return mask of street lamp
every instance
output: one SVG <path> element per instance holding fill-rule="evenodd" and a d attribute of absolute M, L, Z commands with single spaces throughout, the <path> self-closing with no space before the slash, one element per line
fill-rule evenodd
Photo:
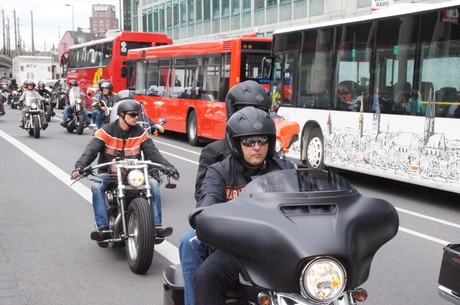
<path fill-rule="evenodd" d="M 68 6 L 72 8 L 72 30 L 75 31 L 74 24 L 74 9 L 73 5 L 69 4 L 65 4 L 65 6 Z"/>

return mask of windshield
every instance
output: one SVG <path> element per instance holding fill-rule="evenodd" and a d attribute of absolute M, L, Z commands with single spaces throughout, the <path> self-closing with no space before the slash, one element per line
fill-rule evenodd
<path fill-rule="evenodd" d="M 248 193 L 250 194 L 257 193 L 292 192 L 312 192 L 335 191 L 342 191 L 351 190 L 354 188 L 344 178 L 334 173 L 327 171 L 311 169 L 293 169 L 289 170 L 285 170 L 272 172 L 259 177 L 251 182 L 243 189 L 242 193 Z"/>

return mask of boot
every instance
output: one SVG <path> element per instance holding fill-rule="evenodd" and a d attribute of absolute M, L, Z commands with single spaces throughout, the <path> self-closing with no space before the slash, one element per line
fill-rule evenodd
<path fill-rule="evenodd" d="M 24 128 L 24 123 L 22 119 L 19 121 L 19 126 L 20 128 Z"/>

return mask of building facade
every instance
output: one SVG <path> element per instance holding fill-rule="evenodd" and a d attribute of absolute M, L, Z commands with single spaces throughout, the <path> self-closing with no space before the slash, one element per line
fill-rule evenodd
<path fill-rule="evenodd" d="M 129 4 L 124 1 L 124 15 L 130 14 L 130 30 L 134 31 L 155 32 L 167 33 L 176 42 L 183 42 L 224 37 L 240 36 L 249 33 L 255 33 L 259 36 L 270 36 L 275 29 L 292 27 L 312 23 L 340 19 L 369 14 L 371 13 L 372 0 L 238 0 L 128 0 Z M 415 2 L 410 0 L 395 0 L 394 3 Z M 431 3 L 443 1 L 423 1 L 415 1 L 421 3 Z"/>
<path fill-rule="evenodd" d="M 92 15 L 90 18 L 90 33 L 103 33 L 109 30 L 115 29 L 119 29 L 118 19 L 116 17 L 116 8 L 114 5 L 102 4 L 93 4 L 92 7 Z"/>

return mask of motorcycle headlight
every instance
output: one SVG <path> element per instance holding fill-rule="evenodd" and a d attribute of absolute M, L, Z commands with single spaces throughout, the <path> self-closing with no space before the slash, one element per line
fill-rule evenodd
<path fill-rule="evenodd" d="M 81 104 L 82 102 L 82 100 L 78 98 L 74 101 L 78 104 Z"/>
<path fill-rule="evenodd" d="M 316 302 L 329 303 L 339 296 L 345 289 L 347 279 L 345 270 L 341 263 L 334 259 L 329 257 L 321 257 L 323 258 L 316 259 L 307 264 L 303 269 L 300 281 L 301 292 L 303 296 Z"/>
<path fill-rule="evenodd" d="M 33 102 L 31 105 L 31 109 L 36 110 L 38 107 L 37 103 Z"/>
<path fill-rule="evenodd" d="M 129 185 L 131 185 L 133 187 L 138 187 L 144 184 L 144 175 L 142 171 L 138 170 L 133 170 L 131 171 L 130 171 L 127 178 Z"/>

